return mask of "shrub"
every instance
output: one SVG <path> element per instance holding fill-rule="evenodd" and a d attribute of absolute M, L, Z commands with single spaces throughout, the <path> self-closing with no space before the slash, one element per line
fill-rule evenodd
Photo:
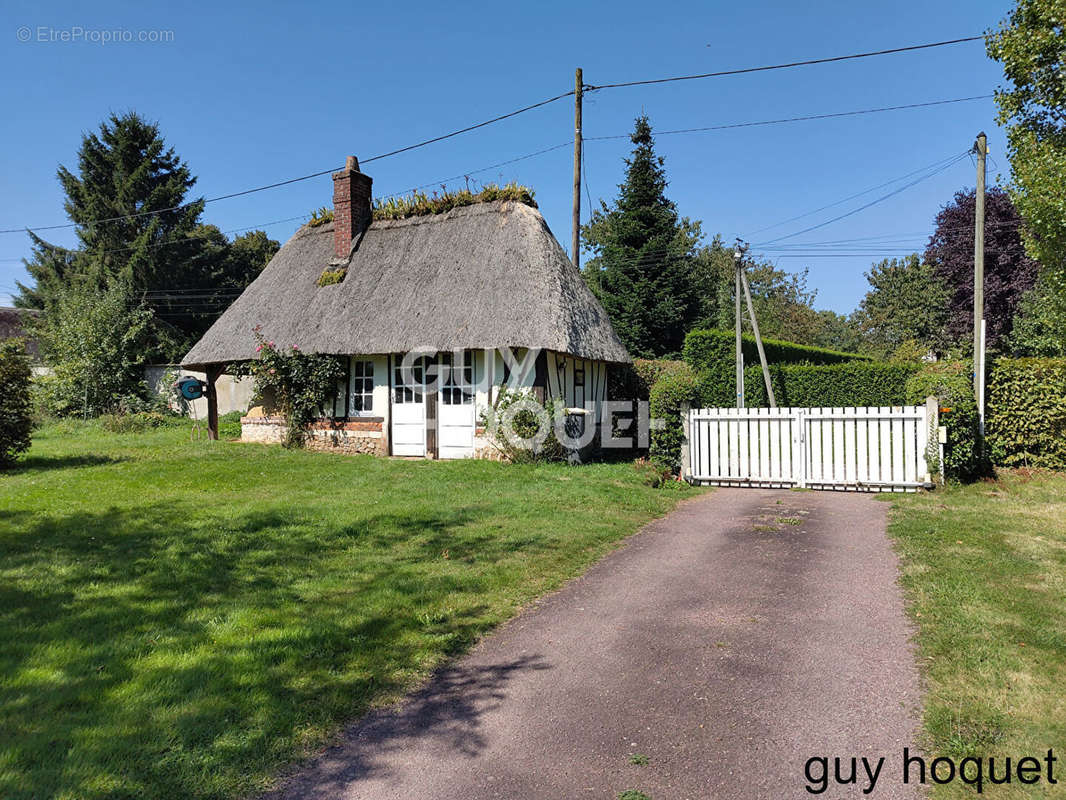
<path fill-rule="evenodd" d="M 665 373 L 651 388 L 649 403 L 649 411 L 652 421 L 661 420 L 663 426 L 651 429 L 649 459 L 654 466 L 673 472 L 678 471 L 681 461 L 681 449 L 684 436 L 681 413 L 683 405 L 696 403 L 698 396 L 698 384 L 695 372 L 690 368 Z"/>
<path fill-rule="evenodd" d="M 235 375 L 251 375 L 255 379 L 254 390 L 257 398 L 272 397 L 286 421 L 286 431 L 283 446 L 290 448 L 302 447 L 311 423 L 320 416 L 323 408 L 337 390 L 338 383 L 344 376 L 344 369 L 337 357 L 325 354 L 304 353 L 294 344 L 286 355 L 276 348 L 274 342 L 265 340 L 258 325 L 254 330 L 259 357 L 255 361 L 241 363 L 234 370 Z"/>
<path fill-rule="evenodd" d="M 21 340 L 11 339 L 0 342 L 0 467 L 7 467 L 29 448 L 33 426 L 30 384 L 32 375 L 28 355 Z"/>
<path fill-rule="evenodd" d="M 87 417 L 116 411 L 122 398 L 147 395 L 143 369 L 152 316 L 146 308 L 133 302 L 126 290 L 118 285 L 102 290 L 73 286 L 64 289 L 34 327 L 46 361 L 52 368 L 52 373 L 39 379 L 44 402 L 50 412 L 58 416 L 77 415 Z"/>
<path fill-rule="evenodd" d="M 769 367 L 777 405 L 799 407 L 895 406 L 904 405 L 907 395 L 906 386 L 908 378 L 921 368 L 916 364 L 874 363 L 862 360 L 828 365 L 791 364 Z M 761 367 L 757 365 L 745 369 L 745 403 L 750 407 L 765 407 L 769 405 Z M 701 401 L 710 393 L 714 394 L 701 378 Z"/>
<path fill-rule="evenodd" d="M 556 426 L 567 424 L 563 401 L 540 401 L 528 392 L 505 389 L 501 388 L 497 401 L 482 413 L 480 423 L 486 430 L 488 440 L 505 459 L 513 463 L 535 463 L 564 460 L 568 453 L 556 436 Z"/>
<path fill-rule="evenodd" d="M 999 465 L 1066 469 L 1066 359 L 1040 358 L 1001 359 L 994 364 L 989 376 L 986 416 L 986 434 L 991 457 Z"/>
<path fill-rule="evenodd" d="M 907 380 L 906 399 L 909 404 L 922 404 L 928 396 L 937 397 L 942 407 L 951 409 L 940 416 L 941 424 L 947 428 L 943 473 L 946 477 L 967 482 L 990 474 L 990 464 L 981 446 L 978 413 L 973 391 L 971 362 L 955 361 L 925 365 Z"/>
<path fill-rule="evenodd" d="M 735 333 L 718 330 L 695 330 L 686 336 L 683 352 L 684 361 L 702 374 L 702 402 L 709 407 L 733 406 L 736 401 L 735 356 Z M 763 344 L 768 363 L 773 366 L 788 364 L 836 364 L 851 361 L 869 361 L 870 357 L 765 338 Z M 742 337 L 742 351 L 746 365 L 759 365 L 757 345 L 754 337 L 746 335 Z M 745 374 L 746 391 L 749 382 Z"/>

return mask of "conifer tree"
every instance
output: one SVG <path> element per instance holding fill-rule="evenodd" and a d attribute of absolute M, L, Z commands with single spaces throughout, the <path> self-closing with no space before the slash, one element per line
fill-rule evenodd
<path fill-rule="evenodd" d="M 19 285 L 18 306 L 47 309 L 61 301 L 64 289 L 73 286 L 100 293 L 119 287 L 132 302 L 145 305 L 153 314 L 153 334 L 149 340 L 153 358 L 177 358 L 225 308 L 225 302 L 212 302 L 211 292 L 246 286 L 278 247 L 276 242 L 254 238 L 235 248 L 217 228 L 200 224 L 204 199 L 186 200 L 196 181 L 185 162 L 165 142 L 157 126 L 132 112 L 121 115 L 111 114 L 97 131 L 83 136 L 76 173 L 60 165 L 57 175 L 66 197 L 64 209 L 74 224 L 79 246 L 71 249 L 59 248 L 30 232 L 34 252 L 25 265 L 35 285 Z M 198 292 L 198 303 L 180 299 L 194 290 Z M 232 299 L 232 294 L 218 295 L 219 299 Z"/>
<path fill-rule="evenodd" d="M 583 229 L 584 244 L 594 255 L 585 268 L 586 280 L 603 305 L 616 331 L 634 357 L 655 357 L 679 353 L 686 334 L 699 312 L 695 297 L 693 274 L 694 252 L 699 243 L 699 227 L 679 218 L 676 207 L 665 195 L 667 183 L 663 159 L 655 154 L 651 126 L 646 115 L 637 118 L 631 139 L 634 146 L 618 196 L 612 207 L 603 202 Z"/>

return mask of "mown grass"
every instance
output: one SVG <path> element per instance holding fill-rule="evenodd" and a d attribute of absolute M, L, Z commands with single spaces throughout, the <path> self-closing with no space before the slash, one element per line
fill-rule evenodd
<path fill-rule="evenodd" d="M 998 480 L 895 500 L 890 527 L 904 562 L 902 580 L 917 629 L 920 661 L 926 685 L 924 724 L 927 753 L 955 758 L 997 756 L 997 769 L 1002 772 L 1002 756 L 1043 758 L 1052 747 L 1057 752 L 1059 785 L 984 785 L 984 796 L 997 799 L 1061 797 L 1066 780 L 1063 758 L 1066 754 L 1066 475 L 1006 473 Z M 957 782 L 933 788 L 934 798 L 974 797 L 974 789 Z"/>
<path fill-rule="evenodd" d="M 24 463 L 0 479 L 0 798 L 232 798 L 262 790 L 280 766 L 319 748 L 340 723 L 398 695 L 527 602 L 572 577 L 643 523 L 673 507 L 683 493 L 649 489 L 629 465 L 509 466 L 484 462 L 429 463 L 285 451 L 278 447 L 191 441 L 187 426 L 120 435 L 89 425 L 59 424 L 40 430 Z"/>

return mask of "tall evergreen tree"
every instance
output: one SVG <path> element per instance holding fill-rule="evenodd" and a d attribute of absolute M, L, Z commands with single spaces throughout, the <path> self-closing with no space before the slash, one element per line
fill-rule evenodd
<path fill-rule="evenodd" d="M 651 126 L 646 115 L 637 118 L 631 140 L 635 146 L 628 160 L 625 181 L 619 185 L 619 195 L 612 206 L 602 203 L 582 230 L 585 247 L 595 255 L 585 267 L 586 280 L 605 308 L 616 331 L 634 357 L 655 357 L 679 352 L 685 335 L 700 312 L 694 296 L 693 259 L 701 234 L 698 226 L 679 218 L 676 206 L 664 196 L 667 185 L 663 159 L 655 154 Z"/>
<path fill-rule="evenodd" d="M 210 324 L 226 305 L 180 299 L 195 292 L 201 301 L 203 294 L 229 288 L 244 288 L 278 247 L 276 241 L 254 239 L 258 246 L 233 246 L 217 228 L 200 225 L 204 199 L 185 200 L 196 181 L 186 164 L 164 140 L 157 125 L 131 112 L 120 115 L 112 114 L 96 132 L 85 135 L 78 153 L 77 174 L 62 165 L 56 173 L 66 196 L 64 210 L 74 223 L 79 246 L 69 250 L 57 247 L 30 233 L 34 252 L 24 265 L 34 281 L 33 287 L 20 284 L 17 306 L 47 309 L 60 301 L 64 287 L 75 286 L 102 292 L 118 286 L 131 302 L 144 303 L 154 316 L 153 331 L 148 343 L 154 358 L 177 358 Z"/>

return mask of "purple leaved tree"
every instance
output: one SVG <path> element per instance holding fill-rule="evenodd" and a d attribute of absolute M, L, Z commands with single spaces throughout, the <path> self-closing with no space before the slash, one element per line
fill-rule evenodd
<path fill-rule="evenodd" d="M 1026 255 L 1020 233 L 1022 220 L 1006 192 L 997 186 L 986 191 L 985 238 L 985 282 L 984 307 L 988 346 L 993 349 L 1003 344 L 1012 327 L 1013 319 L 1022 296 L 1036 281 L 1038 264 Z M 971 345 L 973 325 L 974 239 L 976 190 L 958 191 L 952 202 L 943 207 L 935 219 L 936 228 L 924 253 L 924 260 L 933 266 L 936 276 L 942 279 L 949 289 L 948 310 L 945 331 L 948 342 L 967 348 Z"/>

